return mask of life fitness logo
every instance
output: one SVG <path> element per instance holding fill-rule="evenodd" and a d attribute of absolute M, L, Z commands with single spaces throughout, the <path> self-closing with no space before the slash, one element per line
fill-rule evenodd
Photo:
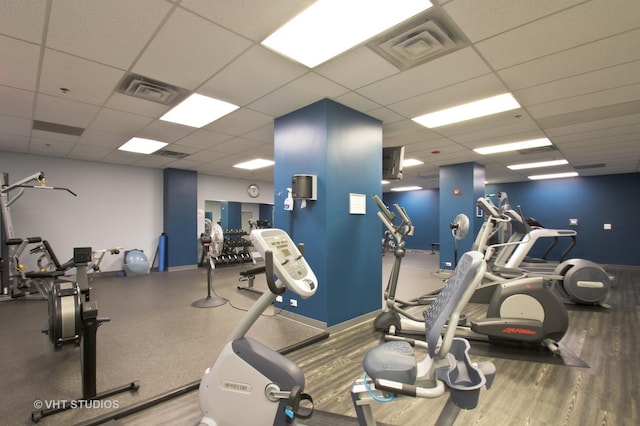
<path fill-rule="evenodd" d="M 502 333 L 507 334 L 512 334 L 531 335 L 535 335 L 538 333 L 534 330 L 521 328 L 513 327 L 507 327 L 502 330 Z"/>

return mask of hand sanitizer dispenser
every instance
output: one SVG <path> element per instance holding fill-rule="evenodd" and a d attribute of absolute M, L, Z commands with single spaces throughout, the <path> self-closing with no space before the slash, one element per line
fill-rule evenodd
<path fill-rule="evenodd" d="M 294 208 L 294 200 L 292 196 L 292 188 L 287 188 L 288 194 L 285 200 L 284 201 L 284 210 L 287 211 L 292 211 Z"/>

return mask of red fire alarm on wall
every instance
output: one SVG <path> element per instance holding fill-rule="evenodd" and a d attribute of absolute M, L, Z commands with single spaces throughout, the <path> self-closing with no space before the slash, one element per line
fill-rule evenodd
<path fill-rule="evenodd" d="M 461 194 L 461 190 L 459 189 L 454 189 L 453 193 L 455 197 L 456 196 L 460 196 Z"/>

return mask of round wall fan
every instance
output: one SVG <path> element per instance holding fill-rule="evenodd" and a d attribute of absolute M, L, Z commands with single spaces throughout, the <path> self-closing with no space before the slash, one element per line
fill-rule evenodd
<path fill-rule="evenodd" d="M 465 238 L 468 233 L 469 229 L 469 218 L 464 214 L 458 214 L 450 224 L 450 228 L 454 239 L 454 269 L 457 265 L 457 240 L 461 240 Z"/>

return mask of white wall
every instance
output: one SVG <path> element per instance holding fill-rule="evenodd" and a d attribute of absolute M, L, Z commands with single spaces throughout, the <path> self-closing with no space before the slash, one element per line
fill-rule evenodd
<path fill-rule="evenodd" d="M 12 153 L 0 152 L 0 173 L 9 173 L 10 184 L 40 171 L 44 172 L 47 180 L 47 186 L 66 187 L 77 193 L 77 198 L 64 191 L 25 189 L 24 194 L 10 207 L 15 236 L 21 238 L 38 236 L 49 241 L 61 262 L 71 259 L 73 247 L 88 246 L 99 249 L 121 246 L 126 250 L 137 248 L 143 250 L 151 262 L 156 252 L 158 238 L 163 229 L 163 173 L 161 169 L 155 169 Z M 198 211 L 193 213 L 199 216 L 197 238 L 204 229 L 204 207 L 206 199 L 266 203 L 273 203 L 273 185 L 269 183 L 237 180 L 205 175 L 198 175 Z M 122 269 L 122 253 L 117 256 L 106 256 L 102 264 L 102 271 L 116 271 Z M 246 187 L 251 183 L 258 183 L 262 190 L 259 199 L 248 198 Z M 22 255 L 27 268 L 32 268 L 35 264 Z"/>

